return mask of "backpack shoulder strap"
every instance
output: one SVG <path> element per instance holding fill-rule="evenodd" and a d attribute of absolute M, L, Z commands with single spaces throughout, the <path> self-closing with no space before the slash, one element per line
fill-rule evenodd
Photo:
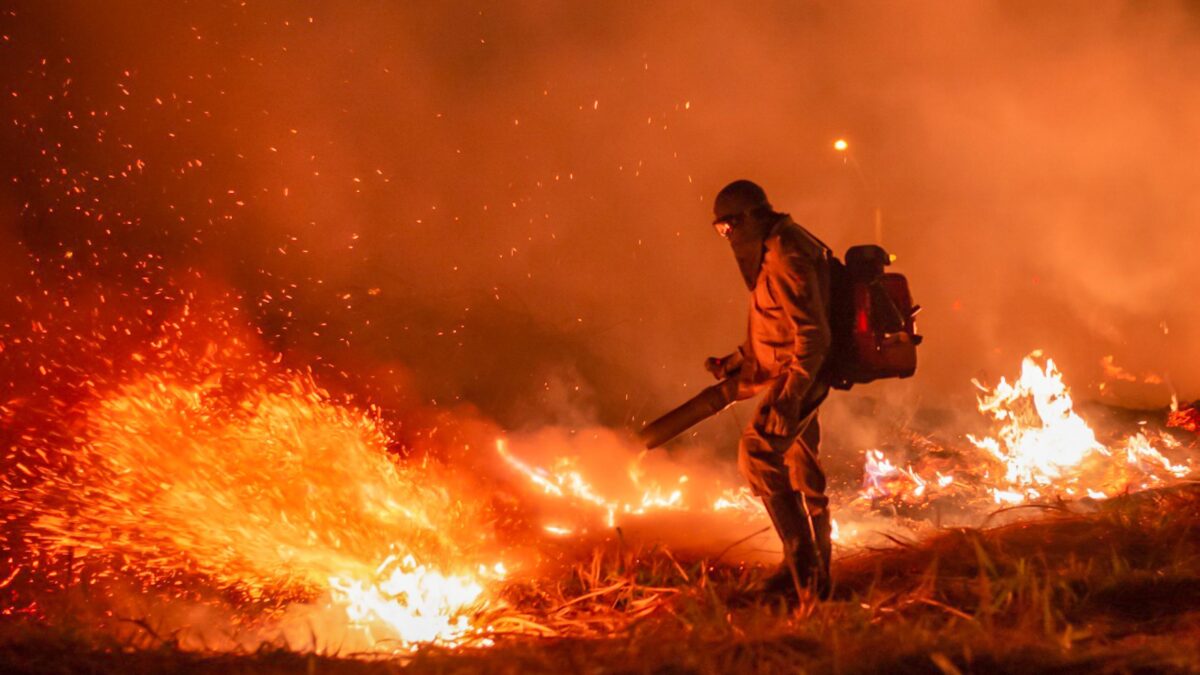
<path fill-rule="evenodd" d="M 808 238 L 818 245 L 817 246 L 823 250 L 828 258 L 833 258 L 834 256 L 833 250 L 822 240 L 802 225 L 796 223 L 797 228 Z"/>

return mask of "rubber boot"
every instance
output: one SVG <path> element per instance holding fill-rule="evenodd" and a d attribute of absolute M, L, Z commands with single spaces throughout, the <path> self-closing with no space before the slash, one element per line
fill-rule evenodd
<path fill-rule="evenodd" d="M 819 596 L 822 589 L 820 584 L 822 565 L 820 552 L 818 548 L 815 523 L 810 519 L 802 497 L 797 492 L 770 495 L 764 498 L 764 504 L 784 548 L 784 560 L 792 579 L 793 588 L 799 599 L 807 593 L 816 591 Z"/>
<path fill-rule="evenodd" d="M 749 587 L 748 592 L 753 595 L 779 595 L 792 593 L 794 589 L 794 582 L 790 567 L 786 562 L 780 562 L 774 571 L 753 585 Z"/>
<path fill-rule="evenodd" d="M 832 593 L 832 579 L 830 566 L 832 556 L 831 529 L 831 516 L 827 509 L 806 508 L 806 512 L 811 514 L 810 519 L 814 541 L 818 557 L 813 587 L 818 597 L 823 600 L 829 599 Z"/>

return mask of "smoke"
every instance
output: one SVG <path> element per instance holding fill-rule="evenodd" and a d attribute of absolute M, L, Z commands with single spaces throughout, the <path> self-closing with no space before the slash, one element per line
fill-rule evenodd
<path fill-rule="evenodd" d="M 405 4 L 230 2 L 161 7 L 138 3 L 17 3 L 2 19 L 4 89 L 0 201 L 3 244 L 33 256 L 33 279 L 5 269 L 6 296 L 45 286 L 53 274 L 102 285 L 197 276 L 233 291 L 271 345 L 295 363 L 317 364 L 337 379 L 368 380 L 383 404 L 420 392 L 423 404 L 471 404 L 509 429 L 547 425 L 633 427 L 704 385 L 703 357 L 727 351 L 743 339 L 745 293 L 726 245 L 707 228 L 711 198 L 726 181 L 746 176 L 764 184 L 774 203 L 838 249 L 873 239 L 875 209 L 881 212 L 883 240 L 913 284 L 927 341 L 915 382 L 867 386 L 857 396 L 903 395 L 911 406 L 971 396 L 970 378 L 994 381 L 1034 347 L 1048 350 L 1082 393 L 1101 382 L 1103 356 L 1133 371 L 1160 373 L 1186 398 L 1200 396 L 1200 322 L 1194 309 L 1194 253 L 1200 243 L 1200 171 L 1187 150 L 1200 142 L 1198 15 L 1184 3 L 732 3 L 687 13 L 672 3 L 528 3 Z M 1160 386 L 1115 396 L 1130 405 L 1164 405 L 1171 391 Z M 725 421 L 703 427 L 707 439 L 729 440 Z M 849 157 L 831 148 L 839 136 L 849 140 Z"/>

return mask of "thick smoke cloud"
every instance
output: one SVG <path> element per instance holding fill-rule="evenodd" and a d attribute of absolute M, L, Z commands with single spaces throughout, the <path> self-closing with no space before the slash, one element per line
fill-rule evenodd
<path fill-rule="evenodd" d="M 92 275 L 114 275 L 125 259 L 155 253 L 165 268 L 236 289 L 272 344 L 292 359 L 400 384 L 426 401 L 471 403 L 508 427 L 594 422 L 633 426 L 706 383 L 701 359 L 732 348 L 743 336 L 745 294 L 728 250 L 707 226 L 711 197 L 726 181 L 747 176 L 764 184 L 775 203 L 839 250 L 874 237 L 874 211 L 882 212 L 883 238 L 924 305 L 922 368 L 912 383 L 862 390 L 927 403 L 969 397 L 971 377 L 994 380 L 1039 346 L 1055 357 L 1085 396 L 1097 396 L 1103 355 L 1133 372 L 1165 374 L 1185 398 L 1200 396 L 1200 320 L 1195 310 L 1196 251 L 1200 249 L 1200 169 L 1190 152 L 1200 144 L 1200 14 L 1174 3 L 703 3 L 250 3 L 16 3 L 3 19 L 4 104 L 2 218 L 4 246 L 57 262 L 68 251 L 95 250 Z M 1165 387 L 1128 387 L 1116 396 L 1129 405 L 1164 405 Z M 852 162 L 831 148 L 838 136 L 849 139 Z M 6 267 L 5 284 L 24 283 Z"/>

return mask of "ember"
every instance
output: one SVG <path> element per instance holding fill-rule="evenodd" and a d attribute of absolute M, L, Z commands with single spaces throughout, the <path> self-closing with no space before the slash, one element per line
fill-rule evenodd
<path fill-rule="evenodd" d="M 341 614 L 349 630 L 334 636 L 315 634 L 318 649 L 333 639 L 357 649 L 401 650 L 418 643 L 456 644 L 472 639 L 471 617 L 495 602 L 494 591 L 504 576 L 503 563 L 480 554 L 486 522 L 478 505 L 454 497 L 448 480 L 431 482 L 432 470 L 398 464 L 387 452 L 388 439 L 372 414 L 336 401 L 307 375 L 282 371 L 261 382 L 241 382 L 220 363 L 221 350 L 213 349 L 210 362 L 195 364 L 192 373 L 147 373 L 88 404 L 77 447 L 56 449 L 66 452 L 66 472 L 43 471 L 40 483 L 21 499 L 31 518 L 30 543 L 43 555 L 95 558 L 95 565 L 115 564 L 152 587 L 183 574 L 200 575 L 205 583 L 254 597 L 297 596 L 314 602 L 308 612 Z M 451 527 L 450 523 L 478 522 L 477 531 Z"/>
<path fill-rule="evenodd" d="M 673 3 L 254 2 L 8 2 L 0 14 L 0 672 L 338 672 L 342 670 L 617 672 L 1055 672 L 1200 670 L 1200 539 L 1200 320 L 1194 301 L 1199 246 L 1200 28 L 1194 1 L 708 3 L 689 13 Z"/>
<path fill-rule="evenodd" d="M 1168 420 L 1168 426 L 1183 429 L 1195 433 L 1200 434 L 1200 402 L 1197 402 L 1181 409 L 1174 409 L 1169 413 Z"/>

